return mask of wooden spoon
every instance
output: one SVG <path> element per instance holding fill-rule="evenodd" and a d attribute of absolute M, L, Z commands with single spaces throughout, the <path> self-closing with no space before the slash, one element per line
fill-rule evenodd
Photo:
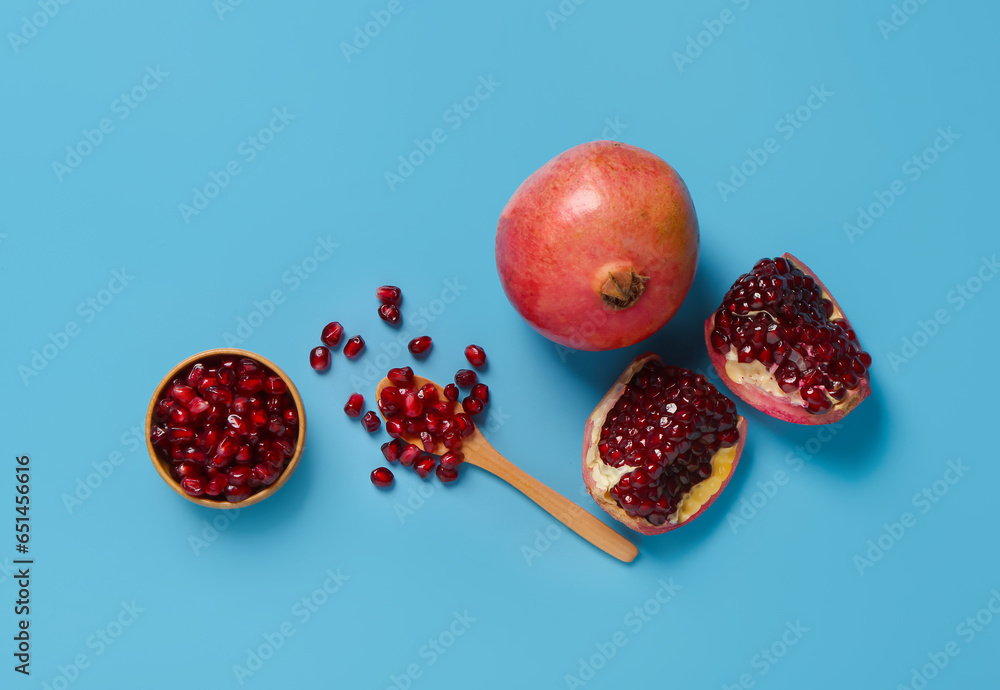
<path fill-rule="evenodd" d="M 483 436 L 477 427 L 475 431 L 463 440 L 462 451 L 465 457 L 465 463 L 479 467 L 495 475 L 519 490 L 569 528 L 591 543 L 614 557 L 626 562 L 632 562 L 638 553 L 636 546 L 592 514 L 529 475 L 498 453 Z M 415 375 L 412 386 L 416 389 L 432 381 Z M 376 388 L 376 401 L 386 385 L 394 385 L 385 377 Z M 448 450 L 439 442 L 434 448 L 423 448 L 428 452 L 442 454 Z M 420 437 L 404 435 L 403 440 L 423 446 Z M 464 411 L 460 403 L 456 403 L 457 411 Z M 433 384 L 442 392 L 443 387 Z"/>

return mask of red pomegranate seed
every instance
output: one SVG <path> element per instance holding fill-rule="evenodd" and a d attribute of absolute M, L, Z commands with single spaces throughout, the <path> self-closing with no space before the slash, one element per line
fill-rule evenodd
<path fill-rule="evenodd" d="M 484 408 L 483 402 L 479 399 L 473 396 L 468 396 L 462 400 L 462 406 L 468 414 L 474 416 L 480 414 Z"/>
<path fill-rule="evenodd" d="M 395 439 L 399 439 L 404 432 L 402 423 L 399 420 L 391 419 L 386 421 L 386 431 L 389 436 Z"/>
<path fill-rule="evenodd" d="M 455 375 L 455 382 L 459 387 L 468 388 L 475 386 L 478 380 L 477 372 L 467 369 L 459 369 Z"/>
<path fill-rule="evenodd" d="M 377 431 L 381 425 L 381 418 L 373 411 L 369 411 L 363 416 L 362 423 L 365 429 L 370 433 Z"/>
<path fill-rule="evenodd" d="M 187 443 L 192 442 L 195 438 L 195 432 L 190 428 L 182 426 L 175 427 L 170 427 L 167 431 L 167 437 L 169 441 L 176 443 Z"/>
<path fill-rule="evenodd" d="M 417 446 L 417 445 L 410 443 L 412 444 L 406 444 L 399 455 L 399 462 L 406 467 L 412 467 L 414 463 L 423 451 Z"/>
<path fill-rule="evenodd" d="M 269 393 L 273 395 L 279 395 L 284 393 L 288 390 L 287 385 L 283 379 L 279 376 L 270 375 L 265 378 L 264 389 Z"/>
<path fill-rule="evenodd" d="M 395 327 L 401 323 L 401 314 L 399 309 L 397 306 L 390 304 L 381 304 L 378 309 L 378 313 L 380 318 Z"/>
<path fill-rule="evenodd" d="M 465 347 L 465 356 L 472 366 L 479 368 L 484 366 L 486 363 L 486 355 L 485 351 L 482 347 L 473 344 Z"/>
<path fill-rule="evenodd" d="M 334 348 L 338 346 L 343 335 L 344 330 L 342 325 L 338 322 L 334 321 L 326 325 L 323 329 L 321 335 L 321 340 L 327 347 Z"/>
<path fill-rule="evenodd" d="M 485 404 L 489 403 L 489 390 L 487 384 L 479 383 L 473 387 L 471 394 L 473 397 L 477 398 Z"/>
<path fill-rule="evenodd" d="M 260 428 L 268 423 L 268 415 L 264 409 L 254 409 L 251 413 L 250 418 L 251 424 L 256 428 Z"/>
<path fill-rule="evenodd" d="M 311 351 L 310 356 L 310 364 L 313 369 L 320 372 L 325 371 L 330 367 L 331 360 L 329 348 L 323 346 L 318 346 Z"/>
<path fill-rule="evenodd" d="M 388 371 L 387 378 L 398 387 L 404 387 L 412 383 L 414 375 L 412 368 L 408 366 L 404 367 L 398 368 L 393 368 Z"/>
<path fill-rule="evenodd" d="M 351 338 L 347 341 L 343 350 L 344 354 L 350 359 L 354 359 L 361 353 L 365 346 L 365 340 L 359 335 Z"/>
<path fill-rule="evenodd" d="M 453 401 L 457 401 L 460 396 L 460 391 L 457 385 L 450 383 L 445 386 L 444 391 L 444 395 L 448 400 Z"/>
<path fill-rule="evenodd" d="M 264 387 L 265 379 L 261 373 L 256 372 L 240 376 L 237 381 L 236 386 L 237 391 L 246 395 L 252 395 L 258 392 Z"/>
<path fill-rule="evenodd" d="M 183 425 L 189 423 L 191 420 L 191 415 L 184 407 L 176 406 L 170 409 L 170 419 L 174 424 Z"/>
<path fill-rule="evenodd" d="M 381 390 L 379 398 L 380 404 L 380 408 L 388 415 L 395 414 L 401 410 L 403 401 L 400 389 L 390 386 L 386 386 Z"/>
<path fill-rule="evenodd" d="M 271 462 L 265 462 L 254 466 L 252 472 L 252 477 L 256 479 L 266 486 L 273 484 L 281 473 L 280 469 L 275 468 Z"/>
<path fill-rule="evenodd" d="M 298 413 L 295 407 L 288 407 L 282 412 L 282 416 L 286 424 L 290 426 L 297 426 L 298 422 Z"/>
<path fill-rule="evenodd" d="M 253 491 L 251 487 L 246 485 L 242 486 L 238 486 L 230 484 L 226 487 L 225 494 L 227 500 L 234 503 L 242 501 L 250 497 Z"/>
<path fill-rule="evenodd" d="M 208 481 L 204 488 L 204 492 L 206 495 L 214 497 L 222 494 L 228 484 L 228 478 L 226 474 L 220 473 Z"/>
<path fill-rule="evenodd" d="M 429 336 L 420 336 L 411 340 L 408 345 L 408 350 L 415 355 L 421 355 L 427 352 L 430 348 L 432 344 L 432 338 Z"/>
<path fill-rule="evenodd" d="M 437 387 L 432 383 L 427 383 L 420 388 L 417 394 L 426 408 L 438 401 L 439 397 Z"/>
<path fill-rule="evenodd" d="M 441 456 L 440 461 L 440 466 L 450 470 L 455 470 L 464 460 L 464 454 L 459 450 L 453 450 L 455 451 L 450 451 Z"/>
<path fill-rule="evenodd" d="M 194 388 L 183 385 L 175 385 L 170 391 L 171 398 L 186 406 L 197 394 Z"/>
<path fill-rule="evenodd" d="M 189 371 L 185 379 L 188 385 L 194 387 L 203 377 L 207 368 L 199 362 L 200 363 L 195 363 Z"/>
<path fill-rule="evenodd" d="M 398 287 L 386 285 L 376 289 L 376 297 L 382 304 L 393 305 L 399 305 L 401 301 L 401 291 Z"/>
<path fill-rule="evenodd" d="M 193 462 L 182 462 L 174 465 L 174 471 L 178 478 L 199 477 L 203 475 L 202 468 Z"/>
<path fill-rule="evenodd" d="M 450 483 L 458 479 L 458 473 L 457 469 L 448 469 L 440 465 L 436 468 L 436 475 L 442 483 Z"/>
<path fill-rule="evenodd" d="M 428 453 L 422 453 L 414 465 L 414 469 L 421 478 L 426 478 L 435 467 L 436 462 L 433 456 Z"/>
<path fill-rule="evenodd" d="M 403 410 L 405 415 L 410 418 L 420 417 L 423 412 L 423 404 L 416 391 L 412 391 L 407 392 L 403 399 Z"/>
<path fill-rule="evenodd" d="M 393 474 L 390 469 L 383 467 L 379 467 L 371 472 L 370 477 L 372 483 L 379 488 L 388 488 L 393 484 L 394 478 Z"/>
<path fill-rule="evenodd" d="M 452 451 L 460 449 L 463 444 L 463 438 L 461 432 L 456 429 L 453 429 L 443 434 L 442 443 L 446 448 Z"/>
<path fill-rule="evenodd" d="M 189 495 L 197 497 L 204 494 L 205 480 L 197 477 L 188 477 L 181 480 L 180 484 L 182 489 Z"/>
<path fill-rule="evenodd" d="M 191 399 L 188 405 L 188 409 L 193 415 L 198 416 L 206 412 L 210 409 L 210 404 L 204 399 L 200 397 L 196 397 Z"/>
<path fill-rule="evenodd" d="M 475 431 L 475 424 L 469 415 L 465 413 L 459 413 L 455 415 L 455 423 L 456 429 L 460 432 L 462 437 L 468 437 Z"/>
<path fill-rule="evenodd" d="M 406 444 L 400 439 L 397 438 L 383 444 L 382 443 L 381 450 L 386 460 L 391 463 L 397 461 Z"/>
<path fill-rule="evenodd" d="M 353 393 L 349 398 L 344 408 L 345 414 L 350 417 L 355 418 L 361 416 L 364 404 L 364 400 L 362 395 L 358 393 Z"/>
<path fill-rule="evenodd" d="M 241 465 L 230 468 L 227 474 L 229 484 L 236 486 L 241 486 L 247 483 L 250 479 L 252 475 L 252 468 L 245 465 Z"/>

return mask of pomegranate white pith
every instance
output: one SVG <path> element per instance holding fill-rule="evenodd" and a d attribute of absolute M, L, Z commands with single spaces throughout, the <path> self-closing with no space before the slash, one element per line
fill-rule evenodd
<path fill-rule="evenodd" d="M 656 354 L 645 354 L 633 361 L 588 419 L 585 431 L 583 458 L 584 480 L 592 496 L 605 511 L 634 530 L 647 534 L 663 533 L 693 520 L 710 505 L 726 486 L 738 462 L 746 437 L 746 421 L 736 414 L 734 405 L 701 376 L 677 367 L 664 367 Z"/>
<path fill-rule="evenodd" d="M 761 259 L 750 272 L 739 277 L 727 293 L 719 309 L 706 321 L 705 336 L 711 361 L 720 376 L 736 394 L 759 410 L 782 420 L 803 424 L 824 424 L 839 421 L 870 394 L 870 355 L 862 350 L 856 335 L 843 311 L 824 284 L 799 260 L 788 253 L 776 259 Z"/>

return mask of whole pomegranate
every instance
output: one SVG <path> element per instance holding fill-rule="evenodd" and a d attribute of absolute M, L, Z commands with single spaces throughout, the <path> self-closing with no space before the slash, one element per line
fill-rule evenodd
<path fill-rule="evenodd" d="M 614 518 L 642 534 L 662 534 L 692 521 L 713 503 L 733 476 L 746 440 L 747 421 L 738 415 L 734 404 L 703 377 L 683 368 L 663 365 L 657 354 L 645 354 L 635 358 L 587 420 L 583 450 L 583 475 L 587 488 L 597 503 Z"/>
<path fill-rule="evenodd" d="M 516 310 L 541 334 L 564 346 L 582 350 L 604 350 L 629 346 L 654 334 L 675 315 L 693 282 L 698 256 L 699 232 L 694 208 L 684 181 L 665 161 L 643 149 L 613 141 L 599 141 L 576 146 L 548 162 L 521 184 L 501 213 L 496 236 L 496 262 L 503 289 Z"/>
<path fill-rule="evenodd" d="M 849 413 L 870 394 L 871 355 L 862 349 L 855 331 L 830 291 L 802 261 L 787 253 L 780 257 L 761 259 L 750 272 L 740 276 L 726 294 L 721 305 L 705 324 L 705 334 L 710 358 L 718 374 L 732 391 L 759 410 L 776 418 L 795 423 L 813 425 L 837 422 Z"/>

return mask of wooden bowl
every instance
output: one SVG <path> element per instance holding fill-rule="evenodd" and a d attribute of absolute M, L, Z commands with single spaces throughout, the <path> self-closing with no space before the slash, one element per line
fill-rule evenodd
<path fill-rule="evenodd" d="M 253 352 L 231 348 L 218 348 L 195 354 L 179 363 L 161 380 L 152 397 L 147 410 L 145 422 L 145 435 L 147 448 L 155 469 L 166 484 L 178 494 L 189 501 L 205 507 L 220 509 L 228 509 L 241 508 L 261 502 L 279 490 L 288 480 L 296 469 L 303 451 L 306 434 L 306 419 L 304 405 L 296 388 L 286 373 L 269 360 Z M 295 404 L 299 420 L 298 427 L 298 435 L 293 455 L 277 480 L 270 486 L 266 487 L 242 501 L 233 503 L 223 499 L 195 497 L 186 493 L 171 474 L 169 458 L 164 458 L 152 444 L 150 437 L 155 406 L 172 380 L 196 361 L 224 356 L 244 357 L 254 360 L 280 376 L 286 384 Z"/>

